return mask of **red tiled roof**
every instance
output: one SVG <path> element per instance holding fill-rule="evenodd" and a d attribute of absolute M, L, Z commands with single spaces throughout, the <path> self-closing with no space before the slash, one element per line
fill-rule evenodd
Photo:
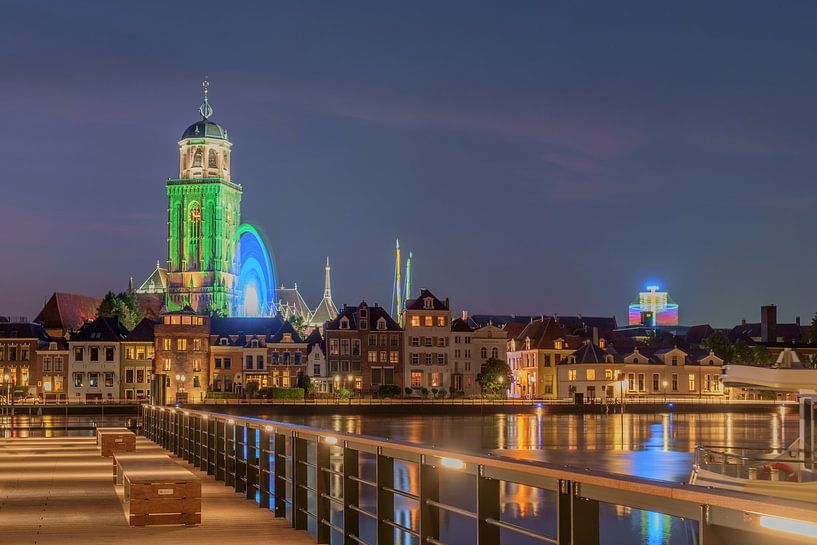
<path fill-rule="evenodd" d="M 37 316 L 34 322 L 41 322 L 46 329 L 77 330 L 87 321 L 95 319 L 101 299 L 84 295 L 55 292 Z"/>

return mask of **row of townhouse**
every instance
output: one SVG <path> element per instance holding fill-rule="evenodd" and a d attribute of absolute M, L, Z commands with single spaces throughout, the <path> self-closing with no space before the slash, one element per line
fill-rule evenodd
<path fill-rule="evenodd" d="M 574 397 L 577 393 L 586 398 L 601 399 L 641 396 L 723 396 L 727 394 L 720 384 L 719 378 L 724 361 L 710 351 L 688 352 L 676 346 L 657 349 L 623 343 L 621 349 L 598 335 L 597 331 L 590 337 L 574 334 L 555 317 L 542 317 L 515 328 L 505 328 L 509 333 L 507 361 L 514 378 L 510 391 L 512 397 L 553 399 Z"/>
<path fill-rule="evenodd" d="M 408 301 L 401 317 L 402 327 L 380 305 L 369 306 L 365 301 L 356 306 L 344 306 L 336 318 L 325 324 L 328 367 L 333 389 L 343 388 L 366 394 L 376 392 L 382 385 L 392 385 L 418 393 L 424 390 L 446 394 L 456 392 L 471 394 L 479 392 L 477 377 L 483 364 L 490 358 L 506 360 L 506 333 L 494 325 L 473 326 L 463 318 L 452 319 L 449 302 L 441 300 L 427 289 L 422 289 L 418 297 Z"/>

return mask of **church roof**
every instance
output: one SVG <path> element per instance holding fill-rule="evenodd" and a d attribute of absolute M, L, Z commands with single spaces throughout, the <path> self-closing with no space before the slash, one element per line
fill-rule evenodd
<path fill-rule="evenodd" d="M 228 140 L 227 135 L 227 131 L 223 127 L 216 123 L 208 120 L 200 120 L 188 127 L 184 132 L 182 136 L 182 140 L 190 138 L 212 138 L 224 140 Z"/>
<path fill-rule="evenodd" d="M 78 294 L 55 292 L 51 297 L 33 321 L 41 323 L 46 329 L 68 331 L 75 330 L 81 327 L 86 321 L 94 319 L 101 301 L 97 298 Z"/>
<path fill-rule="evenodd" d="M 167 291 L 167 269 L 160 267 L 158 260 L 155 269 L 151 274 L 140 286 L 136 291 L 138 294 L 163 293 Z"/>
<path fill-rule="evenodd" d="M 309 325 L 321 326 L 325 323 L 334 319 L 339 313 L 338 309 L 330 298 L 324 297 L 318 307 L 317 307 L 309 320 Z"/>
<path fill-rule="evenodd" d="M 296 284 L 294 288 L 287 288 L 282 285 L 276 290 L 277 302 L 277 306 L 276 310 L 282 314 L 285 319 L 289 319 L 292 315 L 301 317 L 307 323 L 311 315 L 311 311 L 303 298 L 299 292 Z"/>

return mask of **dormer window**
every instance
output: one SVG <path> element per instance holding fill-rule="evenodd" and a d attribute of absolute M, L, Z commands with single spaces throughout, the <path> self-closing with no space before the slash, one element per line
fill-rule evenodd
<path fill-rule="evenodd" d="M 599 347 L 603 349 L 606 348 L 606 343 L 605 339 L 601 338 L 603 339 L 599 339 Z"/>
<path fill-rule="evenodd" d="M 386 328 L 386 322 L 384 318 L 380 318 L 377 322 L 377 330 L 385 330 Z"/>
<path fill-rule="evenodd" d="M 554 348 L 557 350 L 561 350 L 563 347 L 563 341 L 560 339 L 558 339 L 554 341 Z"/>
<path fill-rule="evenodd" d="M 531 345 L 530 338 L 526 338 L 525 341 L 525 350 L 530 350 Z"/>
<path fill-rule="evenodd" d="M 364 308 L 361 308 L 359 311 L 360 318 L 367 318 L 368 316 L 368 309 Z"/>
<path fill-rule="evenodd" d="M 340 329 L 343 329 L 348 330 L 349 328 L 349 322 L 348 318 L 344 317 L 340 320 Z"/>
<path fill-rule="evenodd" d="M 639 359 L 638 357 L 634 357 L 632 362 L 633 364 L 637 364 L 639 363 Z"/>
<path fill-rule="evenodd" d="M 291 343 L 292 341 L 292 334 L 290 333 L 284 333 L 283 336 L 282 342 Z"/>
<path fill-rule="evenodd" d="M 250 343 L 250 347 L 254 348 L 258 348 L 259 344 L 258 340 L 257 339 L 253 339 Z"/>
<path fill-rule="evenodd" d="M 223 337 L 219 339 L 219 345 L 222 346 L 227 346 L 228 342 L 228 339 Z"/>
<path fill-rule="evenodd" d="M 50 342 L 49 345 L 49 350 L 57 350 L 57 343 L 55 342 Z"/>
<path fill-rule="evenodd" d="M 433 309 L 433 299 L 430 297 L 426 297 L 424 300 L 424 309 Z"/>

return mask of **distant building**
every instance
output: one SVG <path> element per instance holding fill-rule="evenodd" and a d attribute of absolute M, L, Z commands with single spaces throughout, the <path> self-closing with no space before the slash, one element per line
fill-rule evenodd
<path fill-rule="evenodd" d="M 331 378 L 328 373 L 325 342 L 321 334 L 321 330 L 316 328 L 309 335 L 306 340 L 307 346 L 307 364 L 306 371 L 312 382 L 313 391 L 321 393 L 327 393 L 331 391 Z"/>
<path fill-rule="evenodd" d="M 517 397 L 555 399 L 560 397 L 556 369 L 557 363 L 577 349 L 581 342 L 579 337 L 568 334 L 557 319 L 553 317 L 543 317 L 532 321 L 514 336 L 510 336 L 508 343 L 507 359 L 514 381 L 510 389 L 510 396 Z M 506 332 L 518 330 L 518 327 L 510 328 L 506 327 Z"/>
<path fill-rule="evenodd" d="M 15 391 L 24 396 L 30 393 L 38 393 L 38 384 L 42 378 L 38 376 L 37 359 L 37 351 L 48 347 L 51 338 L 40 324 L 32 323 L 0 322 L 0 382 L 2 389 L 0 395 L 5 396 L 7 392 L 11 393 Z"/>
<path fill-rule="evenodd" d="M 325 325 L 325 335 L 329 372 L 333 390 L 341 388 L 351 389 L 361 393 L 374 393 L 382 385 L 402 385 L 404 380 L 403 349 L 403 331 L 385 309 L 377 305 L 369 306 L 364 301 L 357 306 L 344 306 L 337 317 Z"/>
<path fill-rule="evenodd" d="M 155 342 L 154 329 L 157 323 L 150 318 L 143 318 L 126 337 L 122 343 L 122 363 L 120 373 L 121 380 L 120 389 L 120 397 L 128 401 L 145 400 L 150 397 L 150 384 L 155 355 Z"/>
<path fill-rule="evenodd" d="M 299 292 L 297 283 L 291 288 L 287 288 L 282 284 L 276 291 L 277 299 L 276 313 L 280 314 L 287 320 L 296 317 L 301 320 L 304 324 L 308 324 L 311 314 L 309 307 Z"/>
<path fill-rule="evenodd" d="M 210 333 L 210 358 L 211 390 L 243 392 L 249 382 L 255 382 L 259 388 L 280 387 L 296 387 L 307 370 L 307 342 L 301 338 L 291 323 L 280 314 L 273 317 L 248 318 L 236 317 L 212 319 Z"/>
<path fill-rule="evenodd" d="M 98 308 L 101 303 L 101 299 L 84 295 L 54 292 L 37 316 L 34 321 L 42 324 L 48 334 L 54 337 L 65 337 L 68 333 L 78 330 L 85 322 L 95 320 Z"/>
<path fill-rule="evenodd" d="M 117 318 L 99 317 L 85 324 L 69 340 L 69 364 L 70 382 L 67 395 L 71 401 L 111 401 L 120 397 L 121 352 L 122 344 L 129 332 Z"/>
<path fill-rule="evenodd" d="M 431 390 L 436 389 L 447 394 L 452 385 L 451 354 L 450 338 L 451 334 L 451 320 L 449 302 L 440 300 L 428 290 L 423 288 L 417 298 L 407 302 L 402 321 L 405 325 L 405 335 L 406 339 L 405 358 L 407 370 L 404 379 L 404 386 L 417 389 L 424 388 Z"/>
<path fill-rule="evenodd" d="M 209 368 L 207 364 L 209 355 L 209 339 L 210 317 L 193 311 L 189 306 L 182 310 L 166 312 L 162 316 L 162 321 L 154 326 L 155 348 L 154 370 L 155 377 L 152 386 L 152 398 L 156 403 L 197 402 L 204 399 L 209 382 Z"/>
<path fill-rule="evenodd" d="M 167 275 L 168 272 L 166 268 L 161 267 L 158 259 L 155 268 L 148 278 L 135 290 L 137 294 L 157 294 L 163 297 L 167 291 L 168 286 Z"/>
<path fill-rule="evenodd" d="M 53 402 L 66 402 L 69 377 L 69 349 L 67 341 L 63 338 L 51 337 L 46 347 L 41 344 L 36 353 L 37 361 L 36 371 L 32 375 L 32 383 L 36 383 L 36 389 L 33 393 L 46 403 Z"/>
<path fill-rule="evenodd" d="M 572 398 L 576 394 L 581 394 L 586 399 L 609 400 L 637 397 L 723 397 L 725 393 L 719 381 L 720 372 L 723 361 L 711 352 L 689 353 L 677 347 L 665 348 L 654 351 L 645 347 L 636 347 L 632 350 L 619 353 L 612 345 L 601 346 L 588 340 L 578 349 L 561 360 L 557 366 L 560 397 Z"/>
<path fill-rule="evenodd" d="M 331 286 L 329 257 L 327 256 L 325 268 L 325 286 L 323 298 L 316 309 L 311 315 L 308 321 L 308 325 L 314 327 L 323 327 L 324 324 L 334 319 L 339 313 L 332 299 Z"/>
<path fill-rule="evenodd" d="M 507 357 L 507 337 L 504 330 L 489 323 L 475 329 L 469 325 L 467 315 L 463 312 L 463 317 L 453 320 L 451 326 L 451 385 L 455 392 L 460 392 L 466 395 L 478 394 L 481 390 L 476 378 L 481 370 L 482 365 L 490 358 L 506 361 Z"/>
<path fill-rule="evenodd" d="M 673 326 L 678 325 L 679 321 L 678 310 L 678 305 L 672 300 L 667 292 L 658 291 L 660 286 L 654 285 L 646 286 L 647 291 L 640 292 L 636 300 L 629 306 L 628 317 L 628 325 L 634 325 L 657 326 Z"/>

